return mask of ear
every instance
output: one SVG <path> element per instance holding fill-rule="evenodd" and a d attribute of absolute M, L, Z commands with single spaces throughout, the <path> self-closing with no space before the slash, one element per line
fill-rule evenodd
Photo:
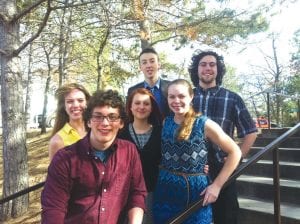
<path fill-rule="evenodd" d="M 120 124 L 120 128 L 118 129 L 122 129 L 124 126 L 124 121 L 121 121 Z"/>
<path fill-rule="evenodd" d="M 193 102 L 194 95 L 192 93 L 190 103 L 191 105 Z"/>
<path fill-rule="evenodd" d="M 158 63 L 158 70 L 161 69 L 161 64 L 159 60 Z"/>
<path fill-rule="evenodd" d="M 90 128 L 91 128 L 91 124 L 90 120 L 87 122 L 87 126 Z"/>

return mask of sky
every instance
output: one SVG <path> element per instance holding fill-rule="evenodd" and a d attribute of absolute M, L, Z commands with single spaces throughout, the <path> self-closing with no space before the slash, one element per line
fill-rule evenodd
<path fill-rule="evenodd" d="M 216 52 L 224 56 L 225 63 L 227 63 L 236 68 L 237 73 L 242 73 L 248 70 L 250 65 L 261 65 L 264 60 L 261 51 L 270 55 L 272 54 L 272 49 L 271 40 L 266 37 L 267 33 L 260 33 L 249 36 L 249 42 L 256 43 L 244 48 L 244 45 L 238 45 L 235 43 L 226 50 L 214 49 Z M 300 0 L 299 0 L 294 3 L 287 6 L 276 7 L 273 11 L 278 13 L 278 14 L 269 19 L 270 23 L 269 33 L 274 32 L 278 33 L 279 36 L 277 44 L 279 58 L 283 63 L 287 63 L 290 60 L 292 48 L 290 43 L 294 32 L 298 29 L 300 29 L 299 8 L 300 10 Z M 171 61 L 175 61 L 180 65 L 184 59 L 186 68 L 194 51 L 201 47 L 194 43 L 193 48 L 187 47 L 177 51 L 172 51 L 167 58 Z M 262 3 L 260 0 L 245 1 L 235 0 L 230 2 L 233 7 L 246 8 L 250 8 Z M 167 46 L 164 51 L 170 51 L 170 50 L 171 46 Z M 158 48 L 160 52 L 161 46 Z"/>
<path fill-rule="evenodd" d="M 276 44 L 278 51 L 278 56 L 280 60 L 283 64 L 289 62 L 293 48 L 291 42 L 293 35 L 296 30 L 300 29 L 300 21 L 299 17 L 300 1 L 298 0 L 293 4 L 276 8 L 278 14 L 273 16 L 270 20 L 270 24 L 269 33 L 274 32 L 278 34 L 278 40 Z M 272 47 L 271 40 L 266 38 L 267 33 L 262 33 L 258 34 L 252 35 L 249 39 L 257 43 L 246 49 L 242 52 L 239 52 L 241 48 L 231 47 L 226 54 L 227 57 L 230 64 L 234 65 L 239 71 L 241 71 L 248 68 L 248 65 L 259 65 L 264 61 L 261 51 L 269 55 L 272 55 Z"/>

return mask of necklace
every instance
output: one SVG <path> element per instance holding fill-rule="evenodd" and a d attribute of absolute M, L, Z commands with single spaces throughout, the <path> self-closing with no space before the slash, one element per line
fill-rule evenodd
<path fill-rule="evenodd" d="M 136 134 L 136 132 L 134 128 L 133 123 L 131 123 L 129 127 L 130 127 L 131 131 L 131 136 L 136 144 L 137 148 L 140 150 L 142 150 L 144 146 L 149 139 L 152 131 L 152 125 L 149 127 L 151 128 L 144 133 L 142 134 Z"/>
<path fill-rule="evenodd" d="M 143 149 L 142 148 L 137 136 L 137 135 L 134 128 L 133 124 L 131 124 L 131 126 L 135 139 L 134 140 L 136 143 L 139 150 Z"/>

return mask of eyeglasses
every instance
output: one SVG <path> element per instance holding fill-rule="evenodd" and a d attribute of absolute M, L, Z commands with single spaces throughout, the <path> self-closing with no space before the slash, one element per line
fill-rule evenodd
<path fill-rule="evenodd" d="M 97 123 L 103 122 L 105 118 L 108 122 L 115 122 L 119 120 L 120 118 L 120 116 L 116 114 L 108 114 L 107 116 L 101 115 L 92 115 L 91 117 L 91 121 Z"/>

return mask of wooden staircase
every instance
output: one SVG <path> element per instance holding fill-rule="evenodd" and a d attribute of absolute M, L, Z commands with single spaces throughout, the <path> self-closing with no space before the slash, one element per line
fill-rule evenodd
<path fill-rule="evenodd" d="M 239 224 L 274 224 L 274 203 L 273 170 L 272 152 L 269 152 L 260 160 L 246 169 L 246 172 L 237 179 L 237 184 L 239 195 L 240 213 L 239 220 Z M 280 182 L 280 192 L 281 202 L 280 206 L 281 212 L 281 224 L 300 224 L 300 131 L 291 137 L 279 146 Z M 267 145 L 287 130 L 288 129 L 263 129 L 259 135 L 254 145 L 250 151 L 249 156 L 250 157 Z"/>

